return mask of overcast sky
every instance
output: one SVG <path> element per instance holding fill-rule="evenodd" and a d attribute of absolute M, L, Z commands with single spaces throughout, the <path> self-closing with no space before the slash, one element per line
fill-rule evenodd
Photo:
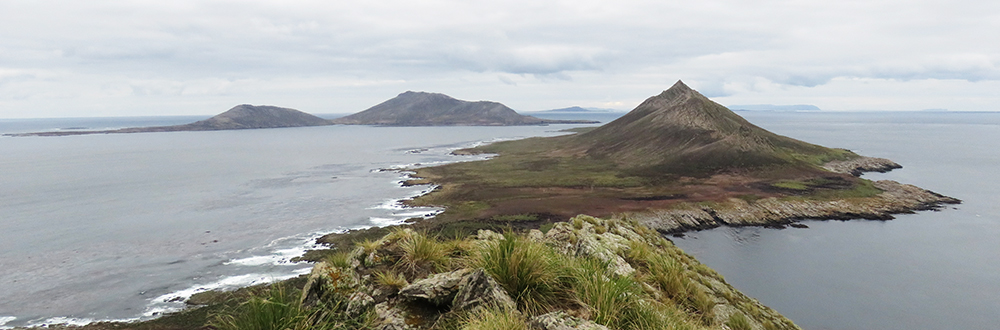
<path fill-rule="evenodd" d="M 172 115 L 213 115 L 241 103 L 289 107 L 313 113 L 348 113 L 363 110 L 407 90 L 444 93 L 460 99 L 499 101 L 519 111 L 535 111 L 576 105 L 627 110 L 681 80 L 722 104 L 813 104 L 825 110 L 914 110 L 944 108 L 955 111 L 1000 111 L 1000 2 L 972 0 L 705 1 L 449 1 L 445 0 L 313 1 L 38 1 L 4 0 L 0 2 L 0 118 Z"/>

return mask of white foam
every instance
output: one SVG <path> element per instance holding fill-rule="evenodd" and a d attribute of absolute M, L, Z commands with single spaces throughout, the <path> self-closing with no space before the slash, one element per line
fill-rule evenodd
<path fill-rule="evenodd" d="M 44 321 L 32 323 L 27 326 L 30 327 L 36 327 L 46 325 L 60 325 L 81 326 L 89 324 L 95 322 L 95 319 L 83 318 L 57 317 L 53 317 L 44 320 Z"/>
<path fill-rule="evenodd" d="M 406 219 L 392 218 L 369 217 L 369 220 L 378 227 L 382 227 L 395 225 L 399 225 L 404 223 Z"/>
<path fill-rule="evenodd" d="M 17 319 L 16 317 L 10 316 L 0 316 L 0 329 L 9 329 L 12 327 L 5 327 L 6 324 Z"/>
<path fill-rule="evenodd" d="M 143 314 L 144 317 L 151 317 L 166 313 L 178 311 L 184 308 L 183 302 L 196 293 L 215 290 L 228 290 L 262 284 L 272 283 L 299 276 L 310 272 L 313 267 L 310 266 L 294 270 L 291 274 L 280 274 L 282 275 L 254 273 L 225 277 L 215 282 L 207 284 L 193 286 L 186 289 L 162 295 L 153 299 L 151 303 Z"/>

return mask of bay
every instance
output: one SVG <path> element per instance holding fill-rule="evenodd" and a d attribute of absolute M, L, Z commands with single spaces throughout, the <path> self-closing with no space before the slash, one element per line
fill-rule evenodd
<path fill-rule="evenodd" d="M 1000 250 L 1000 192 L 997 188 L 996 172 L 1000 165 L 1000 113 L 939 113 L 917 112 L 891 113 L 786 113 L 740 112 L 748 120 L 774 132 L 826 146 L 847 148 L 864 155 L 893 159 L 905 167 L 885 174 L 865 174 L 868 179 L 889 179 L 911 184 L 964 200 L 963 204 L 935 212 L 928 211 L 901 215 L 890 221 L 805 221 L 809 229 L 721 228 L 688 234 L 683 238 L 674 240 L 677 245 L 723 275 L 735 287 L 782 313 L 806 329 L 993 329 L 1000 323 Z"/>

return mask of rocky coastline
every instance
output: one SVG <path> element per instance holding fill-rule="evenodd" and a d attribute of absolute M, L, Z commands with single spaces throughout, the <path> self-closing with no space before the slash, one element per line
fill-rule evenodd
<path fill-rule="evenodd" d="M 938 210 L 949 204 L 960 204 L 961 200 L 943 195 L 911 185 L 889 180 L 874 181 L 874 186 L 883 191 L 875 196 L 829 200 L 782 198 L 771 197 L 752 201 L 736 198 L 731 198 L 722 202 L 707 204 L 685 203 L 674 208 L 663 210 L 652 210 L 629 215 L 643 225 L 667 234 L 677 234 L 692 230 L 701 230 L 724 226 L 783 226 L 802 220 L 849 220 L 853 219 L 886 220 L 894 219 L 894 214 L 908 214 L 923 210 Z M 903 166 L 884 158 L 860 157 L 852 160 L 831 162 L 822 166 L 830 171 L 858 176 L 865 172 L 886 172 Z"/>
<path fill-rule="evenodd" d="M 896 169 L 902 168 L 901 165 L 888 159 L 882 158 L 868 157 L 862 156 L 848 160 L 832 161 L 825 164 L 822 167 L 833 172 L 851 174 L 855 176 L 859 176 L 866 172 L 877 172 L 884 173 Z"/>

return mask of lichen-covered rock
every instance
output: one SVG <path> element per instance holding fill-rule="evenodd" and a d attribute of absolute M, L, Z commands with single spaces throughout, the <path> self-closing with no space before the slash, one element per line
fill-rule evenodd
<path fill-rule="evenodd" d="M 610 271 L 619 276 L 629 276 L 635 272 L 635 269 L 617 253 L 629 247 L 622 244 L 620 236 L 608 233 L 598 235 L 591 233 L 584 233 L 579 235 L 578 247 L 576 255 L 592 257 L 607 263 Z"/>
<path fill-rule="evenodd" d="M 629 231 L 636 236 L 639 236 L 629 229 L 614 227 L 612 232 L 607 229 L 617 222 L 610 222 L 581 214 L 568 222 L 556 223 L 545 236 L 545 242 L 551 246 L 555 247 L 558 251 L 575 256 L 585 256 L 592 257 L 607 263 L 612 273 L 621 276 L 629 276 L 635 272 L 634 268 L 620 255 L 629 249 L 629 239 L 613 232 L 614 231 Z"/>
<path fill-rule="evenodd" d="M 379 330 L 408 330 L 413 328 L 407 324 L 405 312 L 401 309 L 395 306 L 391 306 L 387 303 L 381 303 L 375 306 L 376 316 L 376 323 L 374 329 Z"/>
<path fill-rule="evenodd" d="M 403 297 L 409 299 L 424 299 L 435 305 L 440 306 L 450 305 L 459 290 L 459 284 L 474 270 L 470 269 L 462 269 L 451 272 L 435 274 L 427 278 L 415 282 L 402 288 L 398 294 Z"/>
<path fill-rule="evenodd" d="M 606 326 L 595 323 L 587 320 L 572 316 L 562 311 L 558 311 L 536 316 L 530 320 L 530 325 L 532 329 L 541 330 L 609 330 Z"/>
<path fill-rule="evenodd" d="M 477 239 L 486 241 L 497 240 L 503 240 L 504 238 L 502 234 L 497 233 L 490 230 L 485 230 L 481 229 L 477 231 Z"/>
<path fill-rule="evenodd" d="M 361 291 L 357 291 L 352 294 L 348 299 L 348 305 L 346 309 L 347 314 L 353 317 L 361 314 L 370 307 L 375 304 L 375 300 L 369 295 Z"/>
<path fill-rule="evenodd" d="M 348 292 L 359 285 L 360 281 L 357 277 L 355 272 L 351 269 L 338 268 L 326 262 L 320 262 L 314 266 L 303 288 L 300 300 L 303 306 L 311 306 L 324 297 L 329 294 L 337 292 Z"/>
<path fill-rule="evenodd" d="M 544 240 L 544 235 L 540 230 L 534 229 L 529 230 L 529 231 L 527 236 L 528 240 L 535 242 L 540 242 Z"/>
<path fill-rule="evenodd" d="M 516 306 L 514 301 L 496 281 L 481 268 L 473 271 L 465 276 L 459 286 L 460 288 L 453 301 L 452 310 L 457 311 L 473 310 L 481 307 L 492 306 L 514 310 Z"/>

